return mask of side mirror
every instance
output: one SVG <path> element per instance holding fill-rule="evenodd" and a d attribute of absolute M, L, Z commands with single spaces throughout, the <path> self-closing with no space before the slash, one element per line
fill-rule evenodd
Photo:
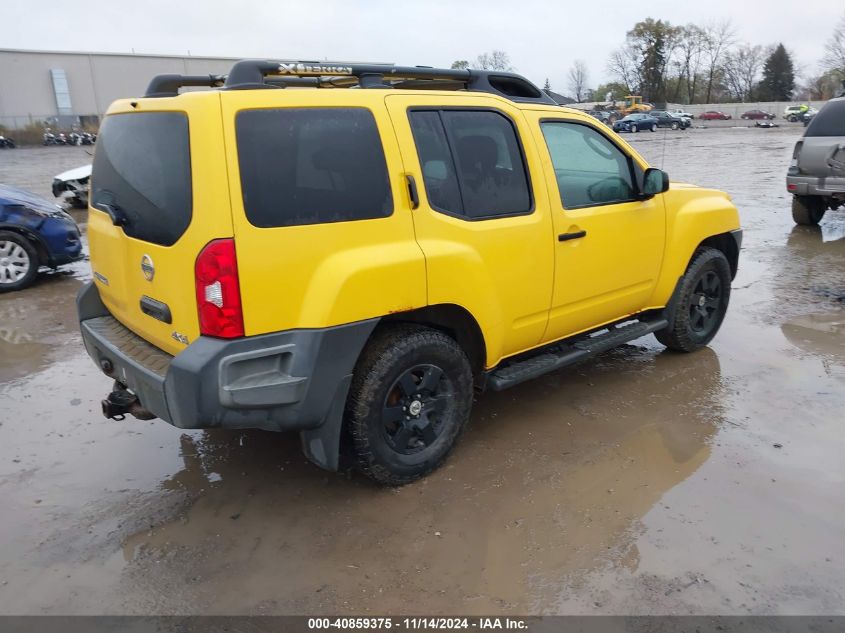
<path fill-rule="evenodd" d="M 644 198 L 649 198 L 668 191 L 670 183 L 668 174 L 660 169 L 650 168 L 644 173 L 642 194 Z"/>

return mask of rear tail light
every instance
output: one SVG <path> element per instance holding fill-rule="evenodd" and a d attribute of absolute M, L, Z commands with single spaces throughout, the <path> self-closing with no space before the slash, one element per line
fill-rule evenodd
<path fill-rule="evenodd" d="M 196 296 L 201 334 L 221 338 L 234 338 L 244 336 L 244 328 L 234 239 L 228 238 L 215 240 L 206 245 L 197 258 L 195 265 L 195 278 Z"/>
<path fill-rule="evenodd" d="M 793 151 L 792 158 L 788 170 L 787 174 L 791 176 L 800 175 L 799 159 L 800 155 L 803 145 L 803 141 L 798 141 L 795 146 Z"/>

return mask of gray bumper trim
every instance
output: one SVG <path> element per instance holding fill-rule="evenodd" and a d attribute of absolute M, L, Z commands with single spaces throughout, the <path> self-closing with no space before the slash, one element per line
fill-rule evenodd
<path fill-rule="evenodd" d="M 845 177 L 831 177 L 821 178 L 810 176 L 787 176 L 787 185 L 789 193 L 796 195 L 839 196 L 845 195 Z M 789 186 L 794 186 L 794 189 L 789 189 Z"/>
<path fill-rule="evenodd" d="M 362 349 L 380 319 L 375 319 L 329 328 L 292 330 L 229 340 L 200 337 L 174 358 L 141 339 L 111 316 L 102 304 L 96 286 L 89 282 L 82 290 L 77 299 L 82 336 L 88 353 L 98 364 L 107 359 L 114 368 L 109 375 L 133 390 L 144 407 L 159 417 L 180 428 L 255 428 L 278 431 L 287 430 L 309 431 L 302 439 L 307 455 L 324 467 L 336 468 L 342 415 L 352 372 Z"/>

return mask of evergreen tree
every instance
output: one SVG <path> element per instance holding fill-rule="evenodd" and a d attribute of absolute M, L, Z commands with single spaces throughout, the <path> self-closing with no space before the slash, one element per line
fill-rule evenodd
<path fill-rule="evenodd" d="M 548 78 L 546 78 L 545 81 L 543 88 L 543 90 L 547 91 L 551 91 L 552 90 L 550 82 Z"/>
<path fill-rule="evenodd" d="M 782 43 L 777 45 L 764 63 L 763 78 L 759 85 L 759 96 L 761 100 L 774 101 L 790 101 L 795 85 L 795 73 L 792 59 Z"/>

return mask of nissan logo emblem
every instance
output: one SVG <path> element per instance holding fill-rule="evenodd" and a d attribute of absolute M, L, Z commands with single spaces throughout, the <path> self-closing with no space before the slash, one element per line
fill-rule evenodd
<path fill-rule="evenodd" d="M 151 256 L 144 254 L 141 259 L 141 269 L 144 276 L 147 281 L 152 281 L 155 273 L 155 270 Z"/>

